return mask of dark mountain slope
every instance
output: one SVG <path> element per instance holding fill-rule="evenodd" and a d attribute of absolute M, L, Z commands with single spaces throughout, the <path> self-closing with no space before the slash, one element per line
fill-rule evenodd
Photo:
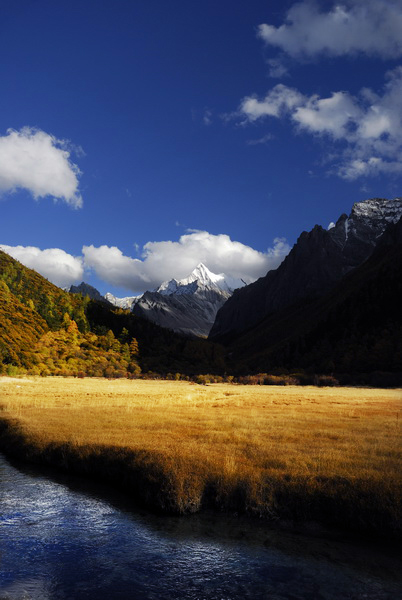
<path fill-rule="evenodd" d="M 310 301 L 304 301 L 269 316 L 230 345 L 231 361 L 239 372 L 268 371 L 274 368 L 302 368 L 317 372 L 342 372 L 349 373 L 381 371 L 402 372 L 402 219 L 396 224 L 388 227 L 376 249 L 367 261 L 343 278 L 339 284 L 323 297 Z"/>
<path fill-rule="evenodd" d="M 342 215 L 334 226 L 327 231 L 317 225 L 309 232 L 303 232 L 290 253 L 279 267 L 254 283 L 235 292 L 219 311 L 209 337 L 213 340 L 228 344 L 270 315 L 300 301 L 311 301 L 329 291 L 346 274 L 362 263 L 373 251 L 379 239 L 389 224 L 398 220 L 402 214 L 402 200 L 397 198 L 393 200 L 375 199 L 357 203 L 353 206 L 350 216 Z"/>

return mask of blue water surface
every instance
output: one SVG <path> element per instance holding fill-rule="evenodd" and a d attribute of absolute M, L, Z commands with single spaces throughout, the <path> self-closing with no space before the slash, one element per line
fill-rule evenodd
<path fill-rule="evenodd" d="M 128 499 L 99 485 L 69 476 L 57 476 L 29 467 L 11 464 L 0 454 L 0 600 L 157 600 L 171 599 L 206 600 L 263 599 L 278 600 L 397 600 L 402 598 L 402 579 L 398 575 L 402 566 L 392 549 L 386 552 L 369 545 L 310 539 L 306 536 L 270 530 L 265 523 L 231 516 L 208 514 L 185 517 L 156 516 L 132 507 Z"/>

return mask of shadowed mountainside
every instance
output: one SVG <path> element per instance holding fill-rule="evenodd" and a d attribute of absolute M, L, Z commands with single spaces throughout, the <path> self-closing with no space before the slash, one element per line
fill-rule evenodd
<path fill-rule="evenodd" d="M 238 372 L 267 371 L 277 368 L 295 369 L 300 368 L 315 372 L 364 373 L 379 371 L 402 373 L 402 219 L 396 224 L 391 224 L 382 237 L 373 253 L 365 262 L 345 276 L 330 292 L 319 298 L 300 301 L 263 319 L 257 326 L 239 336 L 228 345 L 231 363 Z"/>
<path fill-rule="evenodd" d="M 237 290 L 219 311 L 209 337 L 214 340 L 228 345 L 241 334 L 251 329 L 264 319 L 296 303 L 310 301 L 327 293 L 348 273 L 361 264 L 371 255 L 378 241 L 390 223 L 398 221 L 402 214 L 402 200 L 398 198 L 392 200 L 373 199 L 354 204 L 350 215 L 341 215 L 336 224 L 327 231 L 317 225 L 309 232 L 303 232 L 290 253 L 279 267 L 245 288 Z"/>

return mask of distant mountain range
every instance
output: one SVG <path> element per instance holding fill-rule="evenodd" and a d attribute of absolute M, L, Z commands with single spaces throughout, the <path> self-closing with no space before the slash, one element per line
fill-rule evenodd
<path fill-rule="evenodd" d="M 356 203 L 348 216 L 344 214 L 326 230 L 317 225 L 309 232 L 302 233 L 290 253 L 279 267 L 250 285 L 209 271 L 205 265 L 199 264 L 186 279 L 165 281 L 155 290 L 136 297 L 116 298 L 109 293 L 104 297 L 94 288 L 85 283 L 72 287 L 72 296 L 0 250 L 0 373 L 25 372 L 43 374 L 79 374 L 111 376 L 132 376 L 136 370 L 194 374 L 207 373 L 240 375 L 258 373 L 296 373 L 300 380 L 311 381 L 311 373 L 334 374 L 342 381 L 378 385 L 402 385 L 402 198 L 390 200 L 376 198 Z M 138 342 L 140 350 L 138 357 L 132 350 Z M 207 336 L 210 329 L 209 341 L 194 338 Z"/>
<path fill-rule="evenodd" d="M 134 304 L 138 300 L 140 296 L 131 296 L 120 298 L 115 296 L 109 292 L 105 294 L 104 299 L 114 306 L 120 308 L 127 310 L 131 310 Z"/>
<path fill-rule="evenodd" d="M 110 293 L 101 296 L 100 292 L 93 287 L 83 282 L 78 286 L 70 286 L 69 292 L 87 295 L 92 299 L 107 302 L 117 307 L 130 310 L 136 315 L 147 319 L 161 326 L 186 335 L 198 337 L 207 337 L 214 322 L 217 312 L 231 295 L 235 289 L 246 285 L 243 280 L 229 277 L 223 274 L 213 274 L 204 264 L 199 263 L 189 276 L 180 280 L 173 279 L 163 282 L 155 291 L 148 291 L 141 295 L 122 298 L 118 298 Z"/>
<path fill-rule="evenodd" d="M 131 310 L 134 303 L 138 300 L 140 296 L 134 296 L 119 298 L 108 292 L 103 297 L 101 294 L 96 288 L 85 282 L 81 282 L 78 286 L 72 285 L 64 290 L 74 294 L 80 294 L 85 297 L 88 296 L 91 300 L 95 300 L 109 304 L 122 309 Z"/>

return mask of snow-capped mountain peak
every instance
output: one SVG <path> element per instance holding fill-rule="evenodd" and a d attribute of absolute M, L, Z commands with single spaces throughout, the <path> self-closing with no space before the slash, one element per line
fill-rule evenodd
<path fill-rule="evenodd" d="M 384 219 L 390 222 L 397 222 L 402 215 L 402 198 L 386 199 L 375 198 L 355 203 L 352 208 L 351 217 L 356 217 L 365 218 L 376 221 Z"/>
<path fill-rule="evenodd" d="M 172 279 L 163 283 L 155 290 L 162 295 L 181 294 L 195 294 L 197 290 L 208 291 L 208 290 L 232 294 L 234 289 L 245 286 L 245 282 L 240 279 L 235 279 L 222 274 L 216 274 L 210 271 L 203 263 L 199 263 L 188 277 L 178 280 Z"/>
<path fill-rule="evenodd" d="M 349 218 L 350 226 L 356 230 L 363 225 L 368 226 L 375 232 L 376 237 L 380 237 L 390 223 L 396 223 L 402 216 L 402 198 L 396 198 L 391 200 L 375 198 L 359 202 L 354 204 Z"/>
<path fill-rule="evenodd" d="M 216 274 L 210 271 L 203 263 L 199 263 L 187 278 L 179 279 L 173 279 L 163 282 L 154 292 L 146 292 L 140 300 L 133 305 L 133 313 L 151 320 L 160 325 L 188 335 L 207 337 L 219 309 L 233 293 L 234 289 L 245 285 L 245 281 L 228 277 L 223 274 Z"/>
<path fill-rule="evenodd" d="M 109 292 L 107 292 L 104 297 L 105 299 L 113 305 L 119 308 L 122 308 L 127 310 L 131 310 L 134 304 L 140 299 L 142 295 L 119 298 L 115 296 Z"/>
<path fill-rule="evenodd" d="M 373 198 L 364 201 L 356 202 L 353 206 L 350 215 L 342 214 L 338 220 L 335 227 L 331 228 L 328 232 L 330 237 L 343 248 L 343 252 L 353 257 L 359 257 L 368 256 L 376 245 L 377 241 L 381 236 L 390 223 L 396 223 L 402 216 L 402 198 L 388 199 Z"/>

